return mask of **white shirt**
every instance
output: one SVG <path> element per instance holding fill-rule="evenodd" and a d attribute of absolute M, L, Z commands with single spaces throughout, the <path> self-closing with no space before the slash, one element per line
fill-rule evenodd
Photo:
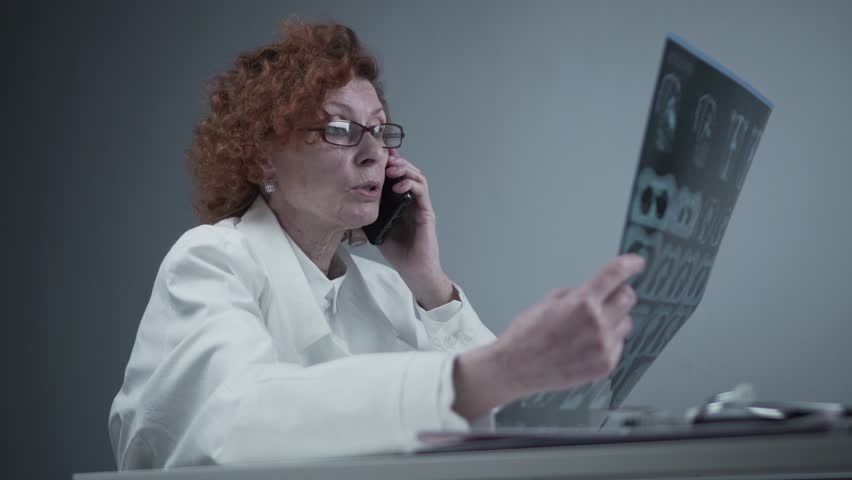
<path fill-rule="evenodd" d="M 114 400 L 108 428 L 119 469 L 157 468 L 203 464 L 240 463 L 310 457 L 402 451 L 415 448 L 417 430 L 468 429 L 467 422 L 453 412 L 452 364 L 456 353 L 494 340 L 493 334 L 483 325 L 457 285 L 460 299 L 427 312 L 420 307 L 398 274 L 387 266 L 351 254 L 341 246 L 333 257 L 331 281 L 304 254 L 281 227 L 261 196 L 243 216 L 191 229 L 176 242 L 162 263 L 125 372 L 124 384 Z"/>

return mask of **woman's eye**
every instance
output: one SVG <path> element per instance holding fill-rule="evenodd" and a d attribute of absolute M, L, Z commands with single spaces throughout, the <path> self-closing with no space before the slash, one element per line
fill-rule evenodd
<path fill-rule="evenodd" d="M 339 136 L 348 136 L 349 132 L 349 125 L 342 123 L 331 123 L 326 128 L 326 135 Z"/>

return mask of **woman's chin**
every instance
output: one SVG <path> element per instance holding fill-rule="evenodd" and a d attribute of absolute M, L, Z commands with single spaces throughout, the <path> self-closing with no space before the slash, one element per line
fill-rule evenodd
<path fill-rule="evenodd" d="M 360 228 L 373 223 L 378 219 L 378 205 L 374 208 L 368 209 L 358 209 L 357 211 L 353 212 L 348 223 L 354 228 Z"/>

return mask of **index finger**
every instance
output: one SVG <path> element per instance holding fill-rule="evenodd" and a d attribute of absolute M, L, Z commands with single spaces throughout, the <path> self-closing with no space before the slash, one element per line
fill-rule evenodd
<path fill-rule="evenodd" d="M 641 272 L 644 267 L 644 260 L 640 255 L 630 253 L 618 256 L 609 262 L 587 285 L 592 294 L 601 300 L 608 298 L 613 292 L 626 282 L 633 276 Z"/>

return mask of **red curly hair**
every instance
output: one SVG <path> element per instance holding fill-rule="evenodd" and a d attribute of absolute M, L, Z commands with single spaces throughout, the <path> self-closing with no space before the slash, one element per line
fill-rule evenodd
<path fill-rule="evenodd" d="M 188 154 L 189 169 L 197 188 L 194 206 L 202 223 L 213 223 L 230 216 L 241 216 L 259 194 L 259 187 L 265 179 L 258 160 L 268 158 L 274 146 L 293 141 L 310 141 L 300 130 L 325 125 L 331 118 L 321 109 L 329 91 L 343 87 L 354 78 L 363 78 L 373 85 L 383 106 L 387 108 L 380 83 L 378 62 L 361 44 L 357 36 L 350 28 L 337 23 L 307 24 L 293 19 L 282 22 L 280 40 L 239 56 L 232 69 L 216 77 L 209 86 L 209 114 L 195 128 L 193 143 Z"/>

